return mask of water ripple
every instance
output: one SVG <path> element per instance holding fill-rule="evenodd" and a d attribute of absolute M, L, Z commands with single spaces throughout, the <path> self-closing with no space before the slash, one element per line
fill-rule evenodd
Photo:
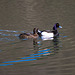
<path fill-rule="evenodd" d="M 16 39 L 6 38 L 0 38 L 0 41 L 8 41 L 6 42 L 10 41 L 14 41 Z"/>
<path fill-rule="evenodd" d="M 26 31 L 18 31 L 8 30 L 4 30 L 0 29 L 1 32 L 11 32 L 16 33 L 20 32 L 24 33 Z"/>

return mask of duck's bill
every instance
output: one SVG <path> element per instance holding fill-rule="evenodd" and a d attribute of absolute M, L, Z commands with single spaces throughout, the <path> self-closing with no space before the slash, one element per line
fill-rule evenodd
<path fill-rule="evenodd" d="M 62 26 L 59 26 L 59 28 L 62 28 Z"/>

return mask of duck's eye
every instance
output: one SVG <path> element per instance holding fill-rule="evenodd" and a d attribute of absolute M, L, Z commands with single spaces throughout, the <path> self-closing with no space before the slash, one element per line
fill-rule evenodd
<path fill-rule="evenodd" d="M 58 27 L 59 27 L 59 24 L 55 25 Z"/>
<path fill-rule="evenodd" d="M 58 23 L 57 25 L 59 25 Z"/>

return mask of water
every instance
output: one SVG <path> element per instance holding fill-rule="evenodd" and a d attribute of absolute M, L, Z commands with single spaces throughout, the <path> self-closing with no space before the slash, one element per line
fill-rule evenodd
<path fill-rule="evenodd" d="M 75 75 L 75 54 L 75 40 L 74 42 L 75 37 L 74 32 L 75 28 L 74 23 L 75 25 L 75 19 L 74 15 L 75 11 L 75 5 L 74 0 L 67 0 L 69 1 L 64 0 L 60 1 L 61 0 L 53 0 L 55 1 L 47 0 L 37 0 L 39 1 L 31 0 L 21 0 L 23 1 L 18 0 L 14 1 L 9 1 L 3 0 L 1 1 L 0 2 L 0 74 L 3 75 L 27 75 L 25 74 L 32 75 Z M 40 30 L 49 29 L 47 30 L 52 29 L 53 25 L 57 22 L 59 22 L 63 28 L 62 29 L 58 29 L 60 35 L 58 39 L 44 41 L 40 39 L 34 40 L 32 39 L 20 40 L 18 37 L 19 34 L 25 32 L 32 32 L 33 28 L 36 27 L 40 29 Z"/>

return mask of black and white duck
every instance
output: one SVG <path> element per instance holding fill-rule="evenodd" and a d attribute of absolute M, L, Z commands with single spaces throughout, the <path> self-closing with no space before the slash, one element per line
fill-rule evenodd
<path fill-rule="evenodd" d="M 61 28 L 63 27 L 59 25 L 61 24 L 57 23 L 53 26 L 53 30 L 52 31 L 50 30 L 44 30 L 42 31 L 38 30 L 38 35 L 44 40 L 53 40 L 55 36 L 56 37 L 60 35 L 59 34 L 57 30 L 57 28 Z"/>

